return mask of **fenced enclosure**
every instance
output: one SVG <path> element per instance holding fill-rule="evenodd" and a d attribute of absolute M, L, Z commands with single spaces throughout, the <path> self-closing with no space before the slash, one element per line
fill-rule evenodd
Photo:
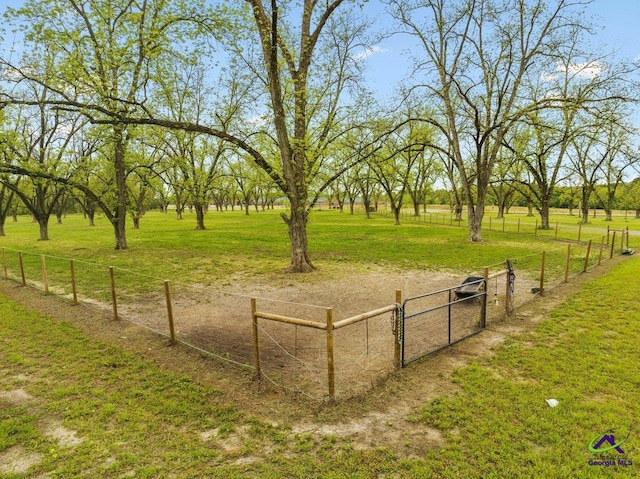
<path fill-rule="evenodd" d="M 629 250 L 629 231 L 619 230 L 580 243 L 569 242 L 529 256 L 510 258 L 516 276 L 514 289 L 509 293 L 508 271 L 503 263 L 481 267 L 476 271 L 454 272 L 412 271 L 397 279 L 399 288 L 390 287 L 389 275 L 382 277 L 368 289 L 359 287 L 359 278 L 347 278 L 310 286 L 308 291 L 302 291 L 299 285 L 273 287 L 248 283 L 241 288 L 225 290 L 202 284 L 191 284 L 143 275 L 133 271 L 95 263 L 1 248 L 1 277 L 38 288 L 46 294 L 61 295 L 76 303 L 99 309 L 115 320 L 126 320 L 156 332 L 174 342 L 178 341 L 205 353 L 254 371 L 263 384 L 269 384 L 317 400 L 344 398 L 364 392 L 398 367 L 480 331 L 485 324 L 500 320 L 532 298 L 613 256 Z M 469 275 L 482 278 L 482 293 L 475 297 L 455 298 L 455 290 Z"/>

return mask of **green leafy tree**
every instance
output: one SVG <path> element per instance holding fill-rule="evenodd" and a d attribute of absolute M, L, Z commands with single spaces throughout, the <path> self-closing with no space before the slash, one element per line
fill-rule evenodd
<path fill-rule="evenodd" d="M 9 22 L 21 29 L 25 45 L 23 57 L 17 63 L 6 57 L 1 60 L 8 77 L 19 86 L 23 84 L 36 84 L 45 87 L 47 104 L 62 111 L 70 110 L 82 113 L 92 122 L 109 125 L 110 156 L 112 196 L 115 200 L 110 209 L 105 202 L 99 203 L 114 228 L 116 249 L 126 249 L 127 177 L 127 152 L 130 136 L 130 126 L 118 118 L 142 111 L 151 84 L 166 71 L 173 61 L 190 53 L 188 41 L 192 37 L 185 25 L 201 25 L 196 21 L 187 23 L 189 12 L 196 11 L 199 19 L 206 8 L 195 0 L 189 2 L 170 0 L 135 2 L 128 0 L 26 0 L 20 8 L 9 8 L 5 14 Z M 4 95 L 7 101 L 25 104 L 37 104 L 30 91 L 17 88 L 9 95 Z M 50 179 L 71 184 L 72 180 L 58 176 L 54 173 L 46 173 Z M 86 190 L 86 184 L 72 184 L 97 200 L 99 195 Z M 23 173 L 33 176 L 40 173 L 26 168 Z"/>

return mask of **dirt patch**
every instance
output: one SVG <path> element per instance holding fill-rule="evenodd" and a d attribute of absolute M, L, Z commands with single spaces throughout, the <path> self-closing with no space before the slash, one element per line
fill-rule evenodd
<path fill-rule="evenodd" d="M 428 428 L 415 419 L 430 399 L 458 392 L 458 387 L 450 381 L 451 374 L 477 357 L 493 353 L 508 336 L 534 328 L 558 304 L 583 281 L 606 272 L 620 260 L 613 260 L 572 279 L 571 284 L 564 284 L 547 291 L 542 301 L 535 298 L 509 318 L 497 318 L 489 322 L 487 330 L 455 345 L 423 359 L 402 370 L 386 372 L 370 382 L 368 388 L 349 398 L 334 404 L 310 401 L 306 397 L 262 385 L 255 381 L 252 372 L 227 361 L 217 359 L 181 344 L 169 346 L 167 340 L 144 328 L 125 321 L 112 321 L 110 312 L 82 305 L 74 307 L 68 300 L 45 295 L 33 289 L 20 287 L 9 281 L 0 280 L 0 293 L 37 311 L 80 327 L 91 337 L 116 344 L 144 359 L 157 363 L 165 370 L 188 375 L 221 391 L 211 400 L 223 404 L 233 404 L 241 411 L 280 426 L 291 427 L 292 434 L 308 434 L 319 438 L 329 435 L 362 448 L 389 447 L 402 456 L 421 455 L 428 446 L 443 442 L 439 431 Z M 339 312 L 336 316 L 347 317 L 394 301 L 394 289 L 403 289 L 404 297 L 459 282 L 461 276 L 442 273 L 372 270 L 353 274 L 324 272 L 299 278 L 283 275 L 271 279 L 268 285 L 249 286 L 238 283 L 232 286 L 237 295 L 224 295 L 235 300 L 235 309 L 240 309 L 251 291 L 262 297 L 258 302 L 281 304 L 284 309 L 297 307 L 293 302 L 305 298 L 317 305 L 330 304 Z M 211 321 L 211 303 L 203 297 L 196 298 L 178 293 L 175 304 L 186 304 L 194 308 L 194 314 L 208 314 L 201 322 Z M 202 440 L 216 440 L 216 431 L 204 431 Z M 20 459 L 20 451 L 13 448 L 2 453 Z M 19 459 L 0 458 L 2 464 L 16 463 Z M 227 311 L 233 311 L 234 301 L 222 307 Z M 0 400 L 8 402 L 7 393 Z M 163 320 L 166 314 L 157 309 Z M 187 326 L 180 322 L 180 331 Z M 138 305 L 141 310 L 150 306 Z M 392 336 L 388 330 L 383 334 Z"/>
<path fill-rule="evenodd" d="M 7 474 L 24 474 L 33 466 L 38 464 L 43 459 L 42 455 L 35 453 L 28 453 L 19 445 L 17 445 L 0 452 L 0 473 Z"/>
<path fill-rule="evenodd" d="M 0 392 L 0 402 L 4 402 L 10 406 L 21 406 L 26 404 L 34 400 L 34 397 L 21 388 L 17 389 L 11 390 L 10 391 Z"/>
<path fill-rule="evenodd" d="M 76 447 L 83 442 L 82 438 L 77 437 L 77 432 L 69 429 L 63 426 L 60 421 L 53 421 L 49 420 L 39 424 L 39 428 L 43 431 L 43 435 L 55 440 L 61 447 L 70 448 Z"/>

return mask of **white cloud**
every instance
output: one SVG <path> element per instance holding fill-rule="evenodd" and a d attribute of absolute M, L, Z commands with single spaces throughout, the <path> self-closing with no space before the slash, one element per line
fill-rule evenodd
<path fill-rule="evenodd" d="M 598 77 L 603 70 L 602 66 L 599 62 L 595 61 L 596 62 L 589 62 L 585 63 L 573 64 L 569 65 L 567 72 L 576 76 L 581 76 L 589 78 L 594 78 Z M 559 66 L 558 69 L 560 71 L 564 71 L 564 67 Z"/>
<path fill-rule="evenodd" d="M 353 59 L 358 62 L 364 60 L 369 57 L 376 54 L 383 53 L 387 52 L 389 50 L 376 46 L 368 47 L 353 56 Z"/>
<path fill-rule="evenodd" d="M 541 80 L 547 82 L 559 81 L 560 75 L 568 74 L 571 77 L 581 77 L 591 79 L 598 77 L 604 70 L 603 66 L 597 61 L 591 62 L 569 64 L 569 66 L 558 63 L 556 69 L 556 73 L 545 73 L 541 75 Z"/>

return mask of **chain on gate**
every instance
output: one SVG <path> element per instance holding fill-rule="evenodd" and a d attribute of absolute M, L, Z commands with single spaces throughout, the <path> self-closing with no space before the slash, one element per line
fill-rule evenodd
<path fill-rule="evenodd" d="M 391 312 L 390 320 L 391 326 L 391 331 L 395 338 L 397 336 L 399 345 L 402 345 L 402 335 L 403 329 L 400 324 L 401 319 L 401 311 L 402 307 L 400 304 L 396 304 L 396 309 Z"/>

